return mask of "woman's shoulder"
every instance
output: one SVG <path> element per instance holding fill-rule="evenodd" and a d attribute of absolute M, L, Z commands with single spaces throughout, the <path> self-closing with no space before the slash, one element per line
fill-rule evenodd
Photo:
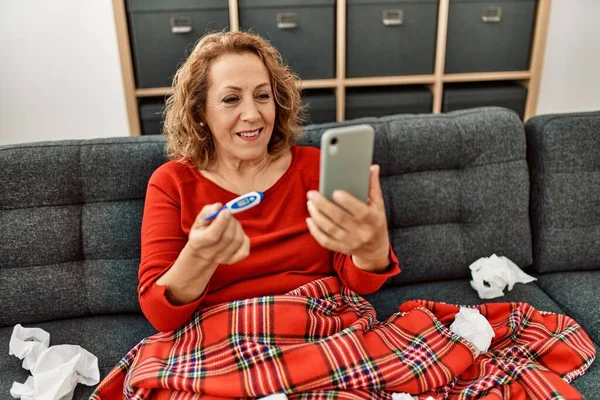
<path fill-rule="evenodd" d="M 171 186 L 177 186 L 183 182 L 197 179 L 197 175 L 195 174 L 193 166 L 189 162 L 178 159 L 174 159 L 169 161 L 168 161 L 157 168 L 152 174 L 150 178 L 150 183 L 162 186 L 166 185 Z"/>
<path fill-rule="evenodd" d="M 308 165 L 310 166 L 319 165 L 320 157 L 320 149 L 310 146 L 303 146 L 295 145 L 294 148 L 296 161 L 299 166 Z"/>
<path fill-rule="evenodd" d="M 298 175 L 298 178 L 304 182 L 304 186 L 309 189 L 313 189 L 318 184 L 320 163 L 320 149 L 309 146 L 296 146 L 294 148 L 294 169 Z"/>

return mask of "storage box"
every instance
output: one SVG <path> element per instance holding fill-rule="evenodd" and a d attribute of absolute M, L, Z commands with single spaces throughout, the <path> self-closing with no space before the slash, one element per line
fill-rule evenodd
<path fill-rule="evenodd" d="M 437 26 L 438 0 L 347 0 L 347 27 L 346 32 L 347 40 L 346 77 L 353 77 L 407 75 L 414 74 L 431 74 L 434 70 L 434 61 Z"/>
<path fill-rule="evenodd" d="M 269 40 L 280 52 L 293 71 L 303 79 L 318 79 L 333 78 L 335 74 L 335 0 L 239 0 L 239 14 L 240 26 L 242 30 L 257 33 Z"/>
<path fill-rule="evenodd" d="M 164 102 L 163 100 L 153 100 L 145 99 L 140 101 L 139 108 L 141 131 L 142 135 L 157 135 L 162 134 Z"/>
<path fill-rule="evenodd" d="M 410 114 L 431 113 L 433 98 L 432 94 L 427 88 L 419 86 L 415 87 L 396 86 L 392 87 L 382 86 L 384 87 L 370 87 L 346 88 L 346 100 L 345 119 L 347 120 L 365 117 L 377 117 L 396 114 Z"/>
<path fill-rule="evenodd" d="M 336 122 L 336 103 L 335 92 L 331 89 L 309 89 L 302 92 L 302 103 L 307 106 L 307 120 L 304 124 L 317 124 L 331 122 Z"/>
<path fill-rule="evenodd" d="M 173 77 L 178 67 L 189 55 L 198 39 L 208 32 L 215 31 L 220 31 L 229 26 L 228 2 L 224 0 L 127 0 L 127 7 L 130 37 L 137 87 L 141 88 L 162 87 L 171 86 Z"/>
<path fill-rule="evenodd" d="M 529 62 L 536 7 L 536 0 L 519 0 L 501 1 L 479 0 L 450 0 L 445 73 L 487 72 L 498 71 L 521 71 L 529 69 Z"/>
<path fill-rule="evenodd" d="M 513 109 L 523 120 L 524 116 L 527 94 L 527 89 L 517 83 L 511 82 L 491 82 L 487 83 L 477 83 L 449 84 L 445 85 L 442 111 L 447 112 L 464 109 L 487 106 L 496 106 Z"/>

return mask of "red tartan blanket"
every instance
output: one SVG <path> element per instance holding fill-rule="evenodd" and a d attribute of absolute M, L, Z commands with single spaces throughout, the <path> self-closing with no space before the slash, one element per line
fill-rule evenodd
<path fill-rule="evenodd" d="M 459 306 L 425 301 L 410 301 L 403 304 L 398 312 L 382 323 L 377 321 L 374 309 L 367 301 L 341 285 L 336 276 L 312 282 L 285 295 L 256 298 L 214 306 L 197 312 L 185 326 L 172 332 L 156 334 L 143 340 L 128 353 L 100 384 L 90 399 L 208 399 L 253 398 L 283 392 L 291 399 L 392 399 L 392 392 L 406 392 L 424 399 L 428 396 L 435 398 L 535 399 L 558 398 L 578 399 L 582 397 L 568 382 L 584 373 L 595 358 L 595 349 L 590 339 L 578 324 L 567 316 L 541 312 L 524 303 L 492 303 L 476 307 L 490 322 L 496 335 L 488 352 L 477 357 L 473 346 L 448 329 L 459 310 Z"/>

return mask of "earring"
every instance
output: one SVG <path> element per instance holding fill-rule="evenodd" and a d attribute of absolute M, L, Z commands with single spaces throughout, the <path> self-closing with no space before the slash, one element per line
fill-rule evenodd
<path fill-rule="evenodd" d="M 202 126 L 206 125 L 202 122 L 200 122 L 200 126 L 204 127 Z"/>

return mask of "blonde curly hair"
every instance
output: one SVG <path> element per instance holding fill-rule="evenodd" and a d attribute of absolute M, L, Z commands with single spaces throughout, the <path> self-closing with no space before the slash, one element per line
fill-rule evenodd
<path fill-rule="evenodd" d="M 205 110 L 207 94 L 210 83 L 209 72 L 212 64 L 220 55 L 251 53 L 257 55 L 267 68 L 276 106 L 275 121 L 273 131 L 268 147 L 269 154 L 277 156 L 294 143 L 301 134 L 300 126 L 303 120 L 304 111 L 301 102 L 300 90 L 297 85 L 298 78 L 284 63 L 279 52 L 264 39 L 257 35 L 246 32 L 218 32 L 205 35 L 198 41 L 189 57 L 176 73 L 173 82 L 173 94 L 167 98 L 164 114 L 164 133 L 167 139 L 167 154 L 170 159 L 176 158 L 191 162 L 197 169 L 205 169 L 214 158 L 215 148 L 211 132 L 205 122 Z"/>

